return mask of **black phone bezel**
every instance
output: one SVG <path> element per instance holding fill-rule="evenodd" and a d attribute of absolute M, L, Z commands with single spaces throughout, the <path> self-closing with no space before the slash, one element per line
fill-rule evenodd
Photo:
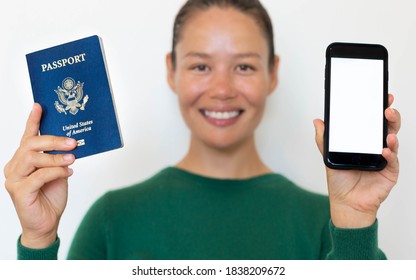
<path fill-rule="evenodd" d="M 329 152 L 329 137 L 330 115 L 330 101 L 331 57 L 351 58 L 372 59 L 382 59 L 383 61 L 383 116 L 381 116 L 383 123 L 383 147 L 387 147 L 387 121 L 384 114 L 385 109 L 388 107 L 388 51 L 384 46 L 377 44 L 345 43 L 338 42 L 330 44 L 327 48 L 326 53 L 325 80 L 325 122 L 324 145 L 324 162 L 327 167 L 334 169 L 349 169 L 375 171 L 381 170 L 388 164 L 381 154 L 346 153 L 336 152 Z"/>

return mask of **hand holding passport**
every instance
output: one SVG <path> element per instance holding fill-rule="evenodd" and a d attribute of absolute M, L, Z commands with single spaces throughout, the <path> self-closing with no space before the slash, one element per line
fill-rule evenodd
<path fill-rule="evenodd" d="M 118 122 L 101 39 L 97 35 L 35 52 L 26 55 L 32 88 L 34 100 L 42 106 L 43 112 L 40 128 L 40 134 L 68 137 L 76 139 L 78 144 L 76 149 L 72 151 L 76 158 L 80 158 L 122 147 L 123 144 Z M 60 151 L 50 151 L 50 153 L 63 153 Z"/>
<path fill-rule="evenodd" d="M 22 228 L 22 234 L 17 245 L 36 249 L 45 248 L 49 246 L 59 246 L 57 231 L 60 219 L 67 203 L 68 191 L 68 178 L 74 173 L 69 166 L 78 158 L 122 147 L 122 142 L 101 43 L 97 35 L 36 52 L 26 55 L 35 103 L 26 124 L 26 128 L 19 146 L 13 157 L 4 168 L 5 185 L 14 203 Z"/>

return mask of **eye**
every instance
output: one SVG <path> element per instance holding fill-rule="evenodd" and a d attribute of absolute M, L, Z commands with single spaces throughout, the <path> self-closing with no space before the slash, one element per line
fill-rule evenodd
<path fill-rule="evenodd" d="M 204 64 L 201 64 L 191 67 L 191 71 L 192 70 L 199 72 L 207 72 L 209 69 L 207 65 Z"/>
<path fill-rule="evenodd" d="M 255 68 L 247 64 L 241 64 L 237 66 L 237 71 L 245 73 L 247 73 L 255 70 Z"/>

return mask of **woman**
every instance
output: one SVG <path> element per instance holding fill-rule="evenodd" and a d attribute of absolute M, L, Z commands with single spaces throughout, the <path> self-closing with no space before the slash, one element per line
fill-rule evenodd
<path fill-rule="evenodd" d="M 377 243 L 377 210 L 397 181 L 399 168 L 397 159 L 398 143 L 396 135 L 400 126 L 400 115 L 396 110 L 388 108 L 385 113 L 389 124 L 388 147 L 382 151 L 389 165 L 380 172 L 327 170 L 329 198 L 303 190 L 265 165 L 259 156 L 255 145 L 254 132 L 262 117 L 267 98 L 276 88 L 279 59 L 274 53 L 272 26 L 268 14 L 258 1 L 190 0 L 182 8 L 175 19 L 172 51 L 166 58 L 169 85 L 177 95 L 183 117 L 191 132 L 190 146 L 187 155 L 174 167 L 168 167 L 146 181 L 131 187 L 107 193 L 94 204 L 79 227 L 68 255 L 70 259 L 378 259 L 386 258 Z M 59 245 L 57 234 L 58 224 L 67 200 L 67 179 L 73 172 L 69 167 L 75 160 L 72 155 L 50 155 L 39 152 L 51 150 L 71 151 L 76 145 L 75 140 L 49 136 L 38 136 L 41 107 L 35 104 L 28 120 L 21 144 L 12 159 L 5 168 L 6 186 L 14 202 L 22 227 L 22 233 L 18 245 L 19 259 L 56 258 Z M 317 145 L 322 153 L 324 123 L 320 120 L 314 120 Z M 389 105 L 394 101 L 390 94 Z"/>

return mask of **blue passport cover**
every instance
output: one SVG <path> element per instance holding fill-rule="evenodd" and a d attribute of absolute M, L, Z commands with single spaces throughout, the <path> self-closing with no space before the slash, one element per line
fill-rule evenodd
<path fill-rule="evenodd" d="M 34 101 L 39 103 L 43 109 L 40 130 L 40 135 L 51 135 L 75 138 L 78 143 L 77 148 L 71 152 L 78 158 L 111 150 L 122 147 L 123 143 L 117 117 L 101 39 L 97 36 L 93 36 L 31 53 L 26 55 Z M 64 153 L 59 151 L 52 151 L 49 153 Z"/>

